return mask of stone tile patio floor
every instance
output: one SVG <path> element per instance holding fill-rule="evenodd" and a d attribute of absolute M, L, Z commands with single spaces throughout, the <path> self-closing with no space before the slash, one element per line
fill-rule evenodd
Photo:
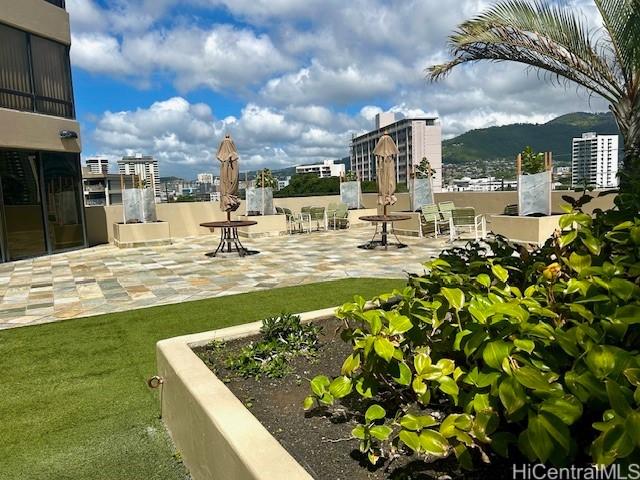
<path fill-rule="evenodd" d="M 108 245 L 0 265 L 0 329 L 45 323 L 74 318 L 129 310 L 157 305 L 177 303 L 251 291 L 352 277 L 404 277 L 407 272 L 423 271 L 421 264 L 439 253 L 447 244 L 442 240 L 401 237 L 409 248 L 369 251 L 356 248 L 371 238 L 373 230 L 368 227 L 343 231 L 315 232 L 310 234 L 242 240 L 246 247 L 261 251 L 258 255 L 240 258 L 235 253 L 211 259 L 204 254 L 214 249 L 219 239 L 216 235 L 178 239 L 170 246 L 121 249 Z"/>

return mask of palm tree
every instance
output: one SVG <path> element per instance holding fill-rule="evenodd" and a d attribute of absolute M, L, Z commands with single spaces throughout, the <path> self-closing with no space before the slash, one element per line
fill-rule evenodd
<path fill-rule="evenodd" d="M 547 74 L 552 80 L 575 83 L 609 102 L 624 141 L 625 162 L 621 176 L 621 190 L 631 190 L 631 184 L 640 179 L 640 0 L 593 0 L 603 19 L 603 28 L 595 31 L 589 29 L 583 20 L 570 9 L 537 0 L 503 0 L 476 17 L 461 24 L 449 39 L 452 59 L 446 63 L 428 68 L 428 78 L 434 81 L 444 77 L 457 65 L 482 60 L 519 62 Z"/>

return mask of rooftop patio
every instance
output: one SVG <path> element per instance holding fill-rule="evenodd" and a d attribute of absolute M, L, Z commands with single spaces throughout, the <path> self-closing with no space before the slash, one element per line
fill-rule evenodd
<path fill-rule="evenodd" d="M 403 238 L 410 248 L 398 250 L 364 251 L 356 248 L 371 237 L 373 230 L 368 227 L 353 230 L 321 232 L 302 235 L 247 239 L 246 246 L 260 251 L 259 255 L 242 258 L 232 255 L 212 259 L 204 255 L 217 245 L 217 235 L 178 239 L 170 246 L 129 249 L 120 249 L 112 245 L 103 245 L 83 250 L 0 265 L 0 329 L 51 322 L 61 320 L 214 297 L 276 287 L 291 286 L 349 277 L 403 278 L 407 272 L 420 271 L 423 262 L 438 254 L 446 244 L 443 239 Z"/>

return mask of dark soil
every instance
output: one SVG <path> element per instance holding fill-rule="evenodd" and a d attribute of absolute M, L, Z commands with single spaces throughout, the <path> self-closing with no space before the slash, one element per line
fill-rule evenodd
<path fill-rule="evenodd" d="M 222 354 L 210 355 L 204 346 L 193 350 L 226 383 L 228 387 L 281 444 L 314 478 L 323 480 L 434 479 L 462 478 L 467 479 L 512 479 L 511 464 L 497 458 L 491 460 L 497 462 L 490 466 L 483 466 L 478 459 L 479 470 L 472 472 L 460 472 L 454 457 L 428 464 L 414 456 L 404 456 L 392 462 L 372 467 L 365 456 L 358 451 L 358 441 L 351 438 L 351 431 L 358 422 L 347 409 L 339 405 L 331 412 L 320 408 L 305 413 L 302 407 L 303 399 L 309 394 L 309 380 L 318 374 L 337 375 L 345 358 L 351 353 L 351 347 L 341 340 L 337 331 L 340 325 L 336 318 L 319 322 L 323 327 L 318 354 L 314 358 L 297 357 L 290 362 L 294 372 L 282 379 L 255 378 L 239 378 L 225 366 L 224 360 L 258 337 L 254 337 L 228 342 Z"/>

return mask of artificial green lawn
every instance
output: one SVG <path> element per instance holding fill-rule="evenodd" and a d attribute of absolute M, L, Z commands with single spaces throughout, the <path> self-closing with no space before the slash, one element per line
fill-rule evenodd
<path fill-rule="evenodd" d="M 158 340 L 257 320 L 286 311 L 299 312 L 334 306 L 349 301 L 358 293 L 366 298 L 404 286 L 405 280 L 375 279 L 349 279 L 303 286 L 278 289 L 99 316 L 0 332 L 0 478 L 13 480 L 96 479 L 182 479 L 186 477 L 185 467 L 177 460 L 162 423 L 158 420 L 159 404 L 156 394 L 146 386 L 147 379 L 155 374 L 155 344 Z"/>

